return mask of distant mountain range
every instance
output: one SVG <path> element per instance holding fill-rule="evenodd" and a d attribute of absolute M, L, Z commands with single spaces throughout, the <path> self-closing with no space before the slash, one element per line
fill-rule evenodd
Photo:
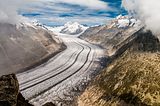
<path fill-rule="evenodd" d="M 51 27 L 44 25 L 37 21 L 33 21 L 32 24 L 36 26 L 43 27 L 41 28 L 46 29 L 54 32 L 55 33 L 67 34 L 72 35 L 78 35 L 82 34 L 87 31 L 91 29 L 91 30 L 95 28 L 98 29 L 101 27 L 107 26 L 109 28 L 114 28 L 112 27 L 123 29 L 129 27 L 137 27 L 142 24 L 141 23 L 139 20 L 138 20 L 134 18 L 127 15 L 125 16 L 120 15 L 118 16 L 107 24 L 108 25 L 103 25 L 87 27 L 78 23 L 79 22 L 68 22 L 65 24 L 64 25 L 64 26 L 55 27 Z"/>

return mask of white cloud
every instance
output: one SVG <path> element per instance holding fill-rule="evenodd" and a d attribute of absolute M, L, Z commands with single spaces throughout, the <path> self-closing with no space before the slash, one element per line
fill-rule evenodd
<path fill-rule="evenodd" d="M 66 3 L 70 4 L 83 6 L 93 9 L 110 9 L 107 3 L 100 0 L 34 0 L 36 1 L 49 2 L 47 1 L 58 3 Z"/>
<path fill-rule="evenodd" d="M 108 9 L 109 8 L 106 2 L 105 2 L 98 0 L 56 0 L 58 1 L 67 3 L 80 5 L 95 9 Z"/>
<path fill-rule="evenodd" d="M 24 0 L 25 1 L 17 0 L 12 1 L 14 0 L 3 0 L 5 1 L 0 1 L 0 23 L 8 23 L 15 24 L 21 20 L 23 19 L 23 17 L 17 14 L 17 12 L 18 8 L 24 4 L 24 2 L 27 2 Z"/>
<path fill-rule="evenodd" d="M 129 11 L 129 13 L 131 13 L 135 15 L 143 21 L 146 25 L 148 29 L 152 30 L 152 32 L 156 34 L 160 34 L 160 23 L 159 25 L 160 21 L 160 13 L 159 15 L 160 9 L 160 0 L 124 0 L 122 1 L 122 5 L 123 5 L 125 9 Z"/>

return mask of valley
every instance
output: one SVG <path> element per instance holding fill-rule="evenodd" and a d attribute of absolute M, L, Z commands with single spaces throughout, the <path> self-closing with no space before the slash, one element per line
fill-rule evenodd
<path fill-rule="evenodd" d="M 100 67 L 100 63 L 96 64 L 95 62 L 97 62 L 101 60 L 99 59 L 103 57 L 103 49 L 102 49 L 97 46 L 88 43 L 76 37 L 69 35 L 61 35 L 60 37 L 64 42 L 64 43 L 67 47 L 67 49 L 60 53 L 55 56 L 45 63 L 37 67 L 27 71 L 20 73 L 16 74 L 20 85 L 20 90 L 23 95 L 26 99 L 31 101 L 31 103 L 36 105 L 36 106 L 44 104 L 47 100 L 49 103 L 51 97 L 52 97 L 51 101 L 52 100 L 57 97 L 62 95 L 68 88 L 74 87 L 77 83 L 82 81 L 84 80 L 89 81 L 91 77 L 92 74 L 95 73 L 92 68 L 96 68 L 94 70 L 98 69 Z M 40 101 L 38 100 L 43 100 L 44 101 Z"/>

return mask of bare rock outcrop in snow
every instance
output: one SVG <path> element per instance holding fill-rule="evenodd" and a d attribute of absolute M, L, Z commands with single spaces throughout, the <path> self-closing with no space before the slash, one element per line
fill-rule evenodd
<path fill-rule="evenodd" d="M 118 15 L 120 16 L 118 16 L 114 19 L 112 21 L 110 25 L 110 27 L 124 28 L 131 27 L 136 27 L 142 24 L 140 20 L 136 19 L 131 16 L 125 15 L 127 16 Z"/>

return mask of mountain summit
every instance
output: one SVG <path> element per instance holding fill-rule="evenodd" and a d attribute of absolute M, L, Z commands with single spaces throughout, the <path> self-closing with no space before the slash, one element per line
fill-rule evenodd
<path fill-rule="evenodd" d="M 83 32 L 88 28 L 82 25 L 77 22 L 67 22 L 64 26 L 62 30 L 61 29 L 60 33 L 70 34 L 73 35 L 82 33 Z"/>
<path fill-rule="evenodd" d="M 73 35 L 78 35 L 82 33 L 87 29 L 89 28 L 87 27 L 82 25 L 77 22 L 67 22 L 67 23 L 63 25 L 65 26 L 53 27 L 55 28 L 49 27 L 48 28 L 48 29 L 56 33 L 68 34 Z"/>

